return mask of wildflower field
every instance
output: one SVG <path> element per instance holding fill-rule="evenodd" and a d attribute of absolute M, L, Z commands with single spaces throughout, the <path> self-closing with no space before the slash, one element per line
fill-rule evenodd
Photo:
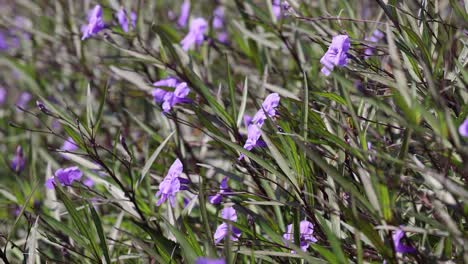
<path fill-rule="evenodd" d="M 468 0 L 139 0 L 61 0 L 53 1 L 1 0 L 0 5 L 0 177 L 0 263 L 212 263 L 468 263 L 468 88 Z"/>

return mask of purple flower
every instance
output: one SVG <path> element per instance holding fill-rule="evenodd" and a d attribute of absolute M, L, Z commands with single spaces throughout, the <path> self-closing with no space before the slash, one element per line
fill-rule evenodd
<path fill-rule="evenodd" d="M 278 19 L 279 19 L 281 15 L 281 5 L 280 0 L 273 0 L 272 5 L 272 9 L 273 13 L 277 20 Z"/>
<path fill-rule="evenodd" d="M 2 32 L 0 32 L 0 49 L 1 51 L 5 51 L 9 49 L 9 45 L 5 34 Z"/>
<path fill-rule="evenodd" d="M 55 130 L 60 130 L 62 127 L 61 122 L 56 119 L 55 118 L 52 122 L 52 128 Z"/>
<path fill-rule="evenodd" d="M 3 105 L 5 103 L 7 96 L 7 90 L 5 88 L 1 87 L 0 88 L 0 105 Z"/>
<path fill-rule="evenodd" d="M 380 31 L 376 29 L 369 38 L 366 38 L 367 41 L 375 43 L 379 42 L 384 36 L 384 34 Z M 365 58 L 367 59 L 374 54 L 375 48 L 375 46 L 371 44 L 370 43 L 364 52 L 365 54 Z"/>
<path fill-rule="evenodd" d="M 88 187 L 91 188 L 95 185 L 95 183 L 93 179 L 88 177 L 87 179 L 83 181 L 83 184 Z"/>
<path fill-rule="evenodd" d="M 252 124 L 252 119 L 254 118 L 248 115 L 244 115 L 243 120 L 245 126 L 247 129 L 249 125 Z"/>
<path fill-rule="evenodd" d="M 22 92 L 19 97 L 16 104 L 18 106 L 16 107 L 22 108 L 24 109 L 32 98 L 32 95 L 30 93 L 26 92 Z"/>
<path fill-rule="evenodd" d="M 248 126 L 248 133 L 246 142 L 244 145 L 244 149 L 248 150 L 249 151 L 253 149 L 255 146 L 256 148 L 261 135 L 261 130 L 260 126 L 255 124 L 252 124 Z"/>
<path fill-rule="evenodd" d="M 416 252 L 416 249 L 414 247 L 406 245 L 405 246 L 401 240 L 405 237 L 405 232 L 403 231 L 404 230 L 398 229 L 393 232 L 392 237 L 395 249 L 397 253 L 412 253 Z"/>
<path fill-rule="evenodd" d="M 25 159 L 23 153 L 22 147 L 21 146 L 17 146 L 15 155 L 11 161 L 11 163 L 10 165 L 12 169 L 13 170 L 17 173 L 19 173 L 24 170 L 25 164 Z"/>
<path fill-rule="evenodd" d="M 128 20 L 126 11 L 125 11 L 123 7 L 122 8 L 121 7 L 117 13 L 117 17 L 118 21 L 121 26 L 121 27 L 124 32 L 128 32 L 129 28 Z"/>
<path fill-rule="evenodd" d="M 233 226 L 231 226 L 231 230 L 229 230 L 229 226 L 227 223 L 223 222 L 222 224 L 218 226 L 215 232 L 214 236 L 215 244 L 217 244 L 222 240 L 230 233 L 231 233 L 231 235 L 230 239 L 233 241 L 237 241 L 241 234 L 240 230 Z M 237 222 L 237 215 L 235 210 L 231 207 L 227 207 L 225 208 L 224 208 L 221 214 L 223 219 L 233 222 Z"/>
<path fill-rule="evenodd" d="M 162 103 L 162 107 L 164 112 L 166 113 L 170 111 L 174 105 L 182 103 L 190 103 L 191 101 L 190 99 L 186 98 L 189 94 L 190 90 L 185 82 L 180 82 L 176 79 L 172 77 L 167 78 L 154 83 L 153 85 L 157 87 L 175 87 L 174 92 L 167 91 L 159 88 L 154 89 L 152 92 L 153 97 L 156 103 Z"/>
<path fill-rule="evenodd" d="M 64 169 L 62 168 L 58 169 L 55 173 L 55 176 L 50 178 L 46 180 L 45 186 L 49 189 L 53 189 L 55 184 L 56 179 L 63 186 L 69 186 L 75 181 L 80 180 L 82 176 L 82 172 L 81 171 L 77 166 L 72 166 L 74 167 L 69 167 Z"/>
<path fill-rule="evenodd" d="M 183 169 L 183 165 L 178 158 L 171 166 L 168 173 L 159 186 L 159 190 L 156 194 L 156 198 L 157 197 L 161 196 L 156 205 L 159 206 L 168 199 L 173 207 L 175 206 L 175 194 L 181 190 L 187 189 L 185 185 L 190 182 L 186 179 L 179 177 L 182 173 Z"/>
<path fill-rule="evenodd" d="M 213 12 L 213 20 L 212 24 L 214 29 L 220 29 L 224 27 L 224 9 L 222 6 L 218 6 Z"/>
<path fill-rule="evenodd" d="M 68 137 L 64 142 L 60 150 L 63 151 L 60 153 L 63 158 L 68 159 L 67 155 L 64 155 L 68 152 L 73 152 L 79 149 L 78 145 L 75 142 L 71 137 Z"/>
<path fill-rule="evenodd" d="M 78 150 L 78 146 L 73 139 L 74 138 L 68 137 L 64 142 L 61 148 L 62 151 L 72 152 Z"/>
<path fill-rule="evenodd" d="M 461 136 L 462 135 L 464 137 L 468 137 L 468 118 L 460 125 L 458 130 Z"/>
<path fill-rule="evenodd" d="M 213 20 L 212 24 L 213 28 L 217 30 L 218 32 L 216 33 L 218 41 L 222 43 L 227 43 L 228 41 L 228 33 L 224 30 L 225 25 L 224 16 L 224 9 L 222 6 L 218 6 L 213 12 Z"/>
<path fill-rule="evenodd" d="M 258 110 L 252 119 L 250 116 L 244 116 L 244 123 L 247 127 L 247 139 L 244 145 L 244 149 L 251 151 L 255 147 L 264 147 L 267 145 L 260 139 L 261 133 L 261 128 L 267 118 L 267 116 L 271 118 L 276 115 L 276 108 L 278 107 L 280 99 L 279 95 L 276 93 L 272 93 L 266 97 L 262 105 L 262 109 Z M 245 156 L 241 154 L 238 160 L 240 160 Z"/>
<path fill-rule="evenodd" d="M 47 189 L 53 189 L 55 188 L 54 184 L 55 178 L 53 177 L 51 177 L 47 179 L 45 183 L 46 184 L 44 184 Z"/>
<path fill-rule="evenodd" d="M 344 67 L 347 63 L 347 52 L 350 47 L 350 41 L 348 35 L 339 35 L 332 38 L 332 42 L 327 51 L 321 59 L 320 62 L 323 66 L 321 71 L 325 76 L 329 76 L 334 67 L 335 66 Z"/>
<path fill-rule="evenodd" d="M 217 33 L 217 37 L 218 41 L 225 44 L 229 42 L 228 41 L 229 37 L 228 32 L 224 31 Z"/>
<path fill-rule="evenodd" d="M 180 16 L 179 17 L 177 22 L 180 27 L 184 27 L 188 24 L 187 23 L 190 13 L 190 0 L 185 0 L 181 6 Z"/>
<path fill-rule="evenodd" d="M 105 28 L 105 24 L 103 20 L 102 13 L 102 9 L 100 5 L 96 5 L 90 13 L 89 12 L 88 19 L 88 24 L 83 26 L 81 30 L 83 34 L 82 39 L 83 40 L 96 34 Z"/>
<path fill-rule="evenodd" d="M 270 119 L 276 115 L 276 108 L 278 107 L 280 99 L 279 95 L 277 93 L 273 93 L 267 96 L 262 104 L 262 109 L 259 110 L 254 116 L 251 122 L 258 125 L 262 126 L 264 122 L 267 118 L 267 114 Z"/>
<path fill-rule="evenodd" d="M 300 229 L 299 227 L 300 236 L 299 234 L 300 240 L 300 246 L 302 250 L 302 251 L 306 252 L 310 244 L 313 243 L 317 242 L 317 240 L 313 235 L 314 228 L 313 224 L 306 220 L 304 220 L 300 222 Z M 292 223 L 288 225 L 286 233 L 284 233 L 283 237 L 286 241 L 286 246 L 290 242 L 294 242 L 293 227 Z"/>
<path fill-rule="evenodd" d="M 36 105 L 39 109 L 42 112 L 46 114 L 51 114 L 51 113 L 47 108 L 42 101 L 36 101 Z"/>
<path fill-rule="evenodd" d="M 130 15 L 130 19 L 132 27 L 135 29 L 136 27 L 137 17 L 137 13 L 133 11 L 131 11 Z"/>
<path fill-rule="evenodd" d="M 224 259 L 212 259 L 201 257 L 200 257 L 196 259 L 195 264 L 224 264 L 226 263 Z"/>
<path fill-rule="evenodd" d="M 191 21 L 190 24 L 189 32 L 188 33 L 181 42 L 182 48 L 185 51 L 189 50 L 194 44 L 197 45 L 201 45 L 205 38 L 204 34 L 208 27 L 208 25 L 205 19 L 203 18 L 196 18 Z"/>
<path fill-rule="evenodd" d="M 116 13 L 118 14 L 116 14 L 119 24 L 120 24 L 122 29 L 124 32 L 128 32 L 129 30 L 129 21 L 127 16 L 127 12 L 125 11 L 123 7 Z M 130 21 L 132 28 L 135 28 L 136 27 L 136 23 L 137 17 L 136 13 L 132 11 L 130 14 Z"/>
<path fill-rule="evenodd" d="M 229 187 L 227 183 L 228 179 L 228 177 L 224 177 L 220 185 L 220 190 L 216 195 L 212 196 L 209 197 L 209 202 L 212 204 L 220 204 L 222 200 L 223 196 L 223 194 L 230 191 Z"/>

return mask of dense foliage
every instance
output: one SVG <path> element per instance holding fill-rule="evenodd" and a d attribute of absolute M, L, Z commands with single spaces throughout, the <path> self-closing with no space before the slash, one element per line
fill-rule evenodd
<path fill-rule="evenodd" d="M 364 0 L 278 0 L 68 1 L 0 1 L 0 148 L 4 154 L 0 162 L 0 258 L 6 263 L 282 263 L 467 263 L 468 169 L 468 71 L 467 1 L 447 0 L 428 1 Z"/>

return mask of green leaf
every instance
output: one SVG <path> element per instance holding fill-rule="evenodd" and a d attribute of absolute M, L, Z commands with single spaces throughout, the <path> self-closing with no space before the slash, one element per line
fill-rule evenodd
<path fill-rule="evenodd" d="M 154 162 L 159 155 L 162 150 L 166 145 L 174 134 L 176 132 L 174 131 L 166 137 L 166 138 L 156 149 L 151 156 L 147 161 L 144 166 L 142 170 L 141 169 L 141 174 L 140 178 L 136 184 L 136 187 L 134 188 L 137 188 L 143 180 L 146 175 Z"/>
<path fill-rule="evenodd" d="M 197 253 L 196 255 L 197 250 L 195 249 L 194 248 L 186 238 L 186 235 L 181 232 L 177 228 L 172 225 L 166 220 L 164 219 L 166 226 L 169 230 L 175 237 L 182 249 L 182 255 L 186 256 L 184 258 L 187 263 L 195 263 L 196 257 L 197 259 Z"/>
<path fill-rule="evenodd" d="M 106 260 L 107 264 L 111 264 L 111 261 L 107 244 L 106 239 L 101 221 L 99 216 L 94 208 L 94 205 L 90 202 L 88 202 L 88 206 L 91 212 L 92 219 L 96 228 L 96 230 L 98 234 L 100 242 L 100 246 Z"/>
<path fill-rule="evenodd" d="M 324 218 L 319 214 L 315 213 L 316 217 L 319 220 L 321 228 L 325 233 L 334 253 L 337 258 L 337 262 L 343 264 L 348 263 L 348 262 L 345 257 L 344 253 L 341 247 L 341 244 L 339 240 L 335 235 L 328 225 Z"/>

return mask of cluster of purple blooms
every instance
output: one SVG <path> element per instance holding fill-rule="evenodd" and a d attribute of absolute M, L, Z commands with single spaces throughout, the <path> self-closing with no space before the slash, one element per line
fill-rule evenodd
<path fill-rule="evenodd" d="M 225 20 L 224 15 L 225 17 L 225 12 L 224 7 L 220 5 L 213 12 L 213 20 L 212 24 L 213 28 L 217 31 L 217 38 L 219 42 L 223 43 L 227 43 L 228 41 L 228 34 L 225 28 Z"/>
<path fill-rule="evenodd" d="M 118 21 L 121 26 L 122 30 L 127 33 L 128 31 L 129 33 L 129 25 L 131 25 L 134 30 L 136 27 L 137 16 L 135 12 L 130 12 L 130 17 L 128 17 L 126 10 L 122 7 L 117 13 L 117 17 Z"/>
<path fill-rule="evenodd" d="M 268 117 L 272 118 L 276 116 L 276 108 L 278 107 L 280 99 L 279 95 L 276 93 L 272 93 L 266 97 L 262 104 L 262 108 L 252 117 L 248 116 L 244 116 L 244 122 L 247 127 L 247 139 L 244 145 L 244 149 L 251 151 L 255 147 L 264 147 L 265 143 L 260 139 L 261 135 L 261 128 Z M 244 157 L 241 153 L 240 160 Z"/>
<path fill-rule="evenodd" d="M 100 5 L 96 5 L 88 14 L 88 21 L 86 25 L 83 25 L 81 29 L 82 33 L 82 40 L 84 40 L 99 33 L 101 31 L 107 27 L 104 21 L 102 9 Z M 136 28 L 137 17 L 136 13 L 132 11 L 128 17 L 126 10 L 122 8 L 120 8 L 116 15 L 118 21 L 123 31 L 128 33 L 130 24 L 134 28 Z"/>
<path fill-rule="evenodd" d="M 276 117 L 280 100 L 280 96 L 276 92 L 267 96 L 262 104 L 262 108 L 252 117 L 245 115 L 244 120 L 247 131 L 247 139 L 243 148 L 249 151 L 256 147 L 265 147 L 265 142 L 261 140 L 261 129 L 266 119 Z M 152 92 L 155 102 L 162 104 L 162 109 L 166 114 L 177 104 L 192 102 L 187 96 L 191 91 L 187 84 L 173 77 L 169 77 L 154 83 L 155 88 Z M 162 205 L 167 199 L 174 208 L 176 199 L 176 195 L 179 191 L 188 189 L 189 180 L 181 177 L 183 170 L 183 163 L 177 158 L 169 169 L 167 174 L 159 186 L 159 190 L 155 195 L 158 199 L 157 206 Z M 343 67 L 347 65 L 350 42 L 348 35 L 338 35 L 333 38 L 330 46 L 319 62 L 323 65 L 321 72 L 328 77 L 335 67 Z M 237 222 L 237 213 L 233 207 L 228 206 L 222 210 L 221 217 L 224 221 L 217 228 L 214 234 L 214 238 L 216 245 L 227 237 L 233 241 L 238 241 L 241 235 L 241 231 L 231 224 Z M 186 51 L 195 45 L 200 45 L 205 39 L 205 34 L 208 28 L 208 22 L 202 18 L 196 18 L 190 21 L 189 32 L 181 42 L 182 49 Z M 49 189 L 53 189 L 58 184 L 69 187 L 73 182 L 82 180 L 83 172 L 76 166 L 58 169 L 53 176 L 46 181 L 45 186 Z M 88 15 L 88 23 L 82 28 L 83 40 L 96 34 L 106 27 L 103 17 L 101 6 L 96 5 Z M 304 219 L 300 222 L 299 233 L 299 245 L 302 251 L 306 252 L 310 244 L 318 241 L 314 236 L 314 224 Z M 213 22 L 212 27 L 218 31 L 218 41 L 227 42 L 227 34 L 225 30 L 224 9 L 221 5 L 214 10 Z M 398 228 L 392 235 L 395 250 L 399 253 L 415 253 L 416 249 L 404 242 L 405 232 Z M 130 17 L 122 7 L 115 15 L 124 32 L 129 32 L 130 26 L 135 29 L 137 17 L 135 13 L 131 12 Z M 221 181 L 219 191 L 214 195 L 209 197 L 209 202 L 216 205 L 221 204 L 224 196 L 228 195 L 231 191 L 228 185 L 228 177 L 224 177 Z M 17 174 L 25 168 L 25 160 L 22 147 L 18 146 L 10 165 Z M 181 7 L 181 12 L 177 23 L 181 27 L 186 27 L 190 13 L 190 0 L 185 0 Z M 78 150 L 78 146 L 71 138 L 67 138 L 60 149 L 64 152 L 72 152 Z M 294 243 L 293 225 L 289 224 L 283 236 L 286 244 Z M 16 103 L 19 107 L 24 108 L 31 98 L 29 93 L 23 92 Z M 221 259 L 216 259 L 198 258 L 196 264 L 219 264 L 226 262 Z M 273 0 L 272 4 L 274 16 L 280 19 L 281 13 L 281 4 L 279 0 Z M 385 35 L 377 29 L 367 41 L 374 43 L 379 42 Z M 468 137 L 468 118 L 459 126 L 459 133 L 464 137 Z M 365 52 L 366 59 L 375 53 L 375 46 L 369 45 Z M 6 94 L 6 89 L 0 87 L 0 105 L 5 102 Z M 95 184 L 89 177 L 83 183 L 90 187 Z M 174 88 L 174 91 L 169 91 L 160 87 Z M 0 36 L 0 50 L 2 41 Z M 369 151 L 372 145 L 368 145 Z"/>

